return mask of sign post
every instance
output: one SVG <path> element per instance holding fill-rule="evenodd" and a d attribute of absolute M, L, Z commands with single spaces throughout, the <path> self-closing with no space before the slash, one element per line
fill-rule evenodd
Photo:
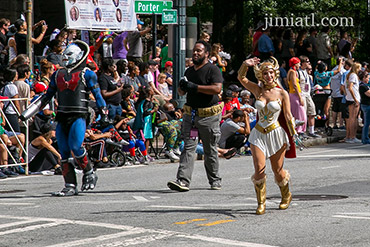
<path fill-rule="evenodd" d="M 175 10 L 170 9 L 172 10 L 163 10 L 162 15 L 162 22 L 163 26 L 165 24 L 178 24 L 177 15 L 177 10 L 173 9 Z"/>
<path fill-rule="evenodd" d="M 135 10 L 136 14 L 162 14 L 163 10 L 166 9 L 172 9 L 173 4 L 172 1 L 167 1 L 145 0 L 136 0 L 135 3 Z"/>

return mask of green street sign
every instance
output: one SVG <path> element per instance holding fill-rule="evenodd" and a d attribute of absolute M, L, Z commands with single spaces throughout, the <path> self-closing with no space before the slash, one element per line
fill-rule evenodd
<path fill-rule="evenodd" d="M 138 14 L 162 14 L 162 11 L 165 9 L 172 9 L 173 4 L 172 1 L 168 1 L 158 0 L 160 1 L 152 0 L 135 0 L 135 12 Z"/>
<path fill-rule="evenodd" d="M 162 15 L 162 24 L 177 24 L 177 10 L 169 9 L 165 9 L 167 10 L 163 10 Z"/>

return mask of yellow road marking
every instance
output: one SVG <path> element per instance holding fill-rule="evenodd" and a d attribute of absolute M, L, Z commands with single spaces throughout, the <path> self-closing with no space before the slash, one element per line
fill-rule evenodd
<path fill-rule="evenodd" d="M 176 222 L 173 224 L 180 224 L 178 225 L 184 224 L 188 224 L 194 222 L 200 221 L 204 221 L 208 219 L 192 219 L 194 220 L 190 220 L 181 222 Z"/>
<path fill-rule="evenodd" d="M 198 226 L 211 226 L 215 225 L 220 224 L 231 222 L 233 222 L 236 220 L 218 220 L 220 221 L 216 221 L 203 224 L 198 224 Z"/>

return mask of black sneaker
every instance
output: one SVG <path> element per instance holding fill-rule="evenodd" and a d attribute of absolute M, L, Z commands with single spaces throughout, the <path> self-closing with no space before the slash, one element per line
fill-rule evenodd
<path fill-rule="evenodd" d="M 179 180 L 175 180 L 177 181 L 171 181 L 167 183 L 167 185 L 171 190 L 175 190 L 181 192 L 185 192 L 189 191 L 189 189 L 188 185 L 187 185 L 183 182 Z"/>
<path fill-rule="evenodd" d="M 221 188 L 221 182 L 220 181 L 216 181 L 214 182 L 213 182 L 211 186 L 211 190 L 221 190 L 222 186 Z"/>
<path fill-rule="evenodd" d="M 2 172 L 1 168 L 0 171 L 0 179 L 4 179 L 8 178 L 8 176 Z"/>
<path fill-rule="evenodd" d="M 94 165 L 95 168 L 106 168 L 110 167 L 110 165 L 101 161 L 100 161 L 95 164 Z"/>
<path fill-rule="evenodd" d="M 62 175 L 62 169 L 59 165 L 59 167 L 55 168 L 54 173 L 54 175 Z"/>
<path fill-rule="evenodd" d="M 309 133 L 308 136 L 314 138 L 321 138 L 321 136 L 315 133 Z"/>
<path fill-rule="evenodd" d="M 9 177 L 15 177 L 19 176 L 19 174 L 14 172 L 9 168 L 5 168 L 3 171 L 3 173 Z"/>

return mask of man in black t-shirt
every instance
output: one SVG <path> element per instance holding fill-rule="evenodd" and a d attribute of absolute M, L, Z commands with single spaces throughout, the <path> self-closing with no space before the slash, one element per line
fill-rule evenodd
<path fill-rule="evenodd" d="M 177 177 L 177 181 L 171 181 L 167 184 L 170 189 L 182 192 L 189 191 L 189 187 L 194 166 L 194 156 L 196 147 L 198 142 L 197 137 L 202 139 L 204 150 L 204 164 L 211 189 L 217 190 L 221 190 L 221 179 L 219 175 L 219 167 L 217 145 L 221 135 L 220 128 L 221 115 L 223 104 L 218 104 L 218 94 L 221 92 L 223 79 L 219 69 L 214 65 L 208 62 L 211 47 L 207 42 L 200 40 L 195 43 L 192 57 L 194 66 L 187 69 L 185 73 L 185 78 L 180 80 L 179 85 L 179 95 L 183 95 L 187 92 L 187 99 L 183 109 L 184 113 L 181 133 L 182 131 L 184 142 L 184 149 L 181 154 Z"/>
<path fill-rule="evenodd" d="M 113 120 L 117 114 L 118 115 L 121 116 L 122 112 L 122 108 L 120 104 L 122 100 L 121 92 L 123 89 L 123 85 L 118 85 L 112 76 L 116 70 L 116 66 L 112 58 L 104 58 L 102 62 L 102 73 L 99 77 L 98 81 L 101 89 L 101 93 L 106 102 L 109 113 L 108 114 L 108 118 Z"/>

